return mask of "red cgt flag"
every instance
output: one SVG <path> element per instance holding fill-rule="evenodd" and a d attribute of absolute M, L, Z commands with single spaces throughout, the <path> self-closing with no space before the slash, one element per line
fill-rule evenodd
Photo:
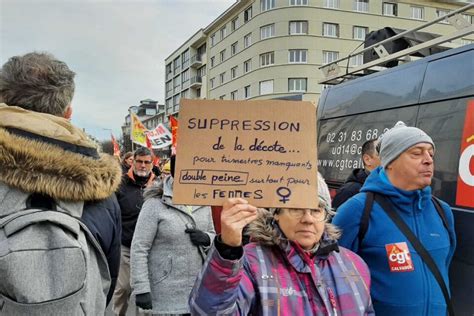
<path fill-rule="evenodd" d="M 170 115 L 169 117 L 171 128 L 172 140 L 171 151 L 172 149 L 172 154 L 176 154 L 177 141 L 178 123 L 178 122 L 174 116 Z"/>
<path fill-rule="evenodd" d="M 111 138 L 113 146 L 113 155 L 119 157 L 120 157 L 120 148 L 118 143 L 113 135 L 114 134 L 111 134 Z"/>

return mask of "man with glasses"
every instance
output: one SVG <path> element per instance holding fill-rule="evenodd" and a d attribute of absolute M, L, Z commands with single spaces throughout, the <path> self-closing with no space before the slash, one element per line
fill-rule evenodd
<path fill-rule="evenodd" d="M 122 183 L 117 193 L 117 197 L 121 208 L 122 221 L 121 258 L 119 276 L 113 298 L 113 310 L 116 315 L 125 315 L 128 307 L 128 302 L 131 294 L 130 279 L 130 249 L 133 236 L 139 213 L 143 203 L 143 193 L 144 189 L 152 184 L 156 177 L 152 171 L 152 155 L 149 149 L 142 147 L 134 151 L 134 160 L 128 173 L 123 175 Z"/>

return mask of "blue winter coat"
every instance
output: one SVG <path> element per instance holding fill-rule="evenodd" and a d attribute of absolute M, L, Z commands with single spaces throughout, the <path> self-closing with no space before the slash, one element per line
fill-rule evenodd
<path fill-rule="evenodd" d="M 449 286 L 448 273 L 450 263 L 456 246 L 453 215 L 451 209 L 446 203 L 442 202 L 449 226 L 447 231 L 431 200 L 431 188 L 427 187 L 421 190 L 407 191 L 395 188 L 390 182 L 383 169 L 379 167 L 371 172 L 359 194 L 355 196 L 339 207 L 333 223 L 344 231 L 339 243 L 343 246 L 352 250 L 359 254 L 368 265 L 371 272 L 372 282 L 371 294 L 376 315 L 446 315 L 447 308 L 442 292 L 434 276 L 403 234 L 378 204 L 374 202 L 369 222 L 368 229 L 359 249 L 358 233 L 366 196 L 366 192 L 371 191 L 383 195 L 389 199 L 396 208 L 400 215 L 431 255 L 436 263 L 447 285 Z M 391 272 L 386 247 L 387 245 L 404 242 L 408 245 L 414 269 L 413 271 Z"/>

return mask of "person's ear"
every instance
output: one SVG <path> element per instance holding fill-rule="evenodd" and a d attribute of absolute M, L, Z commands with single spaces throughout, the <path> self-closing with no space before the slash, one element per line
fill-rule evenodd
<path fill-rule="evenodd" d="M 71 119 L 73 110 L 72 111 L 72 107 L 70 104 L 66 109 L 65 113 L 64 114 L 64 118 L 65 118 L 69 120 Z"/>
<path fill-rule="evenodd" d="M 362 158 L 364 163 L 364 165 L 370 165 L 371 163 L 371 159 L 370 155 L 366 154 L 364 154 Z"/>

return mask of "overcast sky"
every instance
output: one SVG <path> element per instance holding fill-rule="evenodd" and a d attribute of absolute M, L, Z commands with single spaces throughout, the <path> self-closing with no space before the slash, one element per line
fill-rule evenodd
<path fill-rule="evenodd" d="M 149 98 L 164 103 L 164 60 L 177 48 L 200 28 L 204 28 L 235 2 L 235 0 L 0 0 L 0 61 L 2 65 L 12 56 L 34 51 L 48 51 L 61 60 L 65 61 L 76 74 L 76 90 L 73 102 L 73 123 L 85 129 L 89 133 L 101 139 L 109 138 L 110 132 L 102 129 L 112 129 L 117 137 L 121 132 L 120 128 L 130 106 L 138 105 L 140 100 Z"/>

